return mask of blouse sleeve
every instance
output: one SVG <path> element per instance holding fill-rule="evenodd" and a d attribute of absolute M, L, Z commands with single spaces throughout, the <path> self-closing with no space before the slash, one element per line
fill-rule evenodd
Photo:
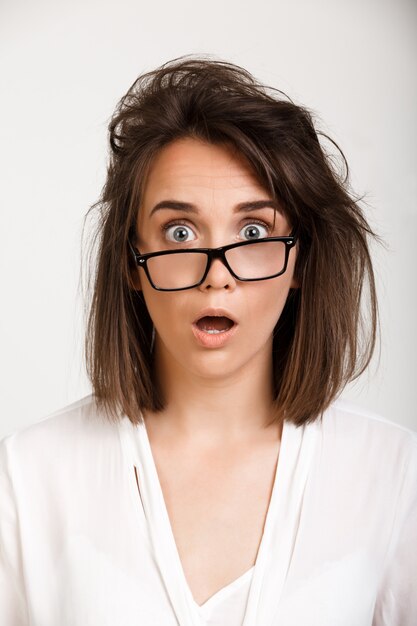
<path fill-rule="evenodd" d="M 10 626 L 24 626 L 28 624 L 26 601 L 24 591 L 22 565 L 18 525 L 18 519 L 13 491 L 12 482 L 10 477 L 7 459 L 8 454 L 6 441 L 11 439 L 8 437 L 0 441 L 0 624 Z"/>
<path fill-rule="evenodd" d="M 417 626 L 417 620 L 417 434 L 412 433 L 411 453 L 398 501 L 396 520 L 377 598 L 372 626 Z"/>

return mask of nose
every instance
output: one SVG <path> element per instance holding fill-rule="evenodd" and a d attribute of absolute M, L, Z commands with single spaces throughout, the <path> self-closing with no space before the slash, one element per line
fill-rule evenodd
<path fill-rule="evenodd" d="M 219 253 L 218 252 L 212 260 L 206 277 L 199 288 L 203 290 L 207 289 L 207 287 L 216 288 L 234 288 L 236 284 L 236 280 L 229 271 Z"/>

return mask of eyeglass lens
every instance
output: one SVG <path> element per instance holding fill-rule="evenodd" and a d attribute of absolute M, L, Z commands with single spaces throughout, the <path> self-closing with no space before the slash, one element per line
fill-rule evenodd
<path fill-rule="evenodd" d="M 286 250 L 286 243 L 278 241 L 265 241 L 229 249 L 226 253 L 226 258 L 234 273 L 241 279 L 261 279 L 271 277 L 282 272 L 285 266 Z M 157 288 L 164 289 L 180 289 L 198 284 L 202 279 L 207 263 L 207 255 L 203 253 L 189 253 L 178 252 L 174 254 L 157 256 L 148 258 L 147 265 L 152 281 Z"/>

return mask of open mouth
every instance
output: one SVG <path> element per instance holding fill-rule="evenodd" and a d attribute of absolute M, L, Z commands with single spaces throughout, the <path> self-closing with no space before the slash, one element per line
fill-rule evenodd
<path fill-rule="evenodd" d="M 212 334 L 216 334 L 225 332 L 229 330 L 236 324 L 230 318 L 223 316 L 204 316 L 196 321 L 195 324 L 199 329 L 207 333 Z"/>

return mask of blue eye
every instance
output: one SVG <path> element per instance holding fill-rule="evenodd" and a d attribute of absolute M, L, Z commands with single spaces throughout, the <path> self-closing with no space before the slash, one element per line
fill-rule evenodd
<path fill-rule="evenodd" d="M 190 226 L 189 226 L 180 220 L 175 220 L 161 226 L 161 229 L 166 237 L 169 230 L 174 227 L 173 234 L 174 239 L 167 237 L 168 241 L 175 243 L 187 243 L 192 240 L 188 239 L 188 235 L 187 231 L 193 232 Z M 244 231 L 248 240 L 268 237 L 268 236 L 272 230 L 272 225 L 269 224 L 261 220 L 254 219 L 248 220 L 244 227 L 239 232 Z M 262 233 L 259 227 L 266 232 Z"/>
<path fill-rule="evenodd" d="M 167 240 L 180 243 L 189 241 L 185 239 L 187 236 L 187 230 L 192 231 L 190 227 L 185 225 L 183 222 L 178 221 L 176 222 L 171 222 L 167 224 L 162 227 L 164 233 L 167 233 L 170 228 L 174 226 L 178 226 L 173 231 L 175 239 L 169 239 Z"/>
<path fill-rule="evenodd" d="M 255 239 L 267 237 L 271 229 L 269 225 L 261 221 L 256 220 L 249 223 L 241 230 L 244 230 L 246 234 L 251 233 L 251 235 L 259 233 L 259 225 L 266 231 L 266 234 L 261 234 L 258 236 L 250 236 L 249 239 Z"/>

